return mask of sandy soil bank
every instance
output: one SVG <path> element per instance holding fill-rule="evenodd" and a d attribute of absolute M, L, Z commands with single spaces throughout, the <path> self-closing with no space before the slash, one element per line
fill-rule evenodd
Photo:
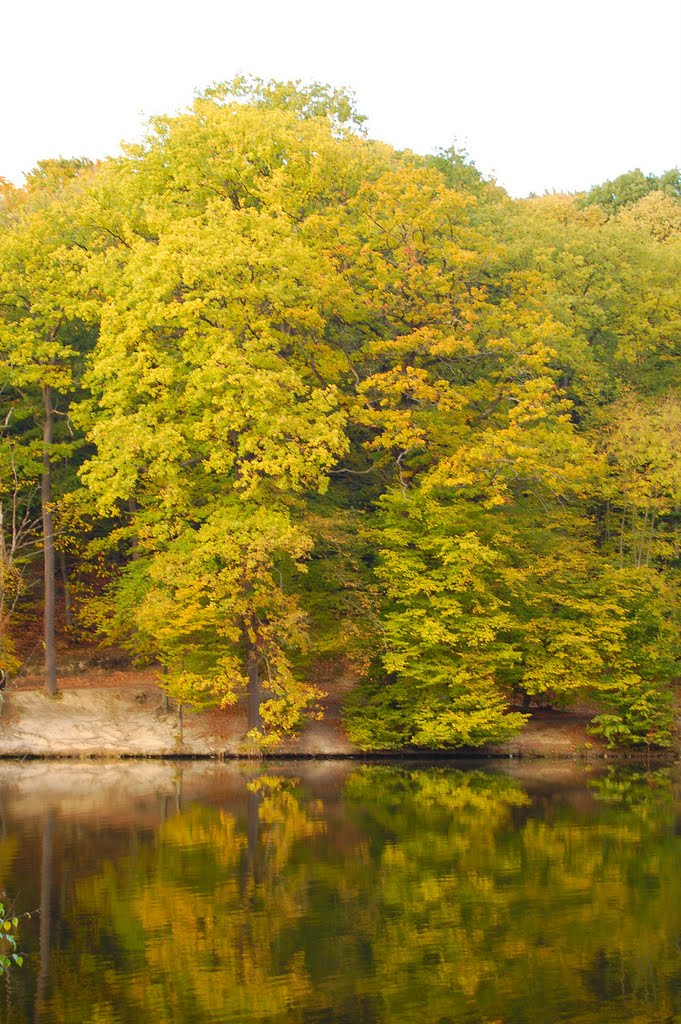
<path fill-rule="evenodd" d="M 0 720 L 0 757 L 238 756 L 248 754 L 246 711 L 242 706 L 221 711 L 195 712 L 185 709 L 180 718 L 176 705 L 163 709 L 161 693 L 151 672 L 101 672 L 63 678 L 57 698 L 50 698 L 33 682 L 7 691 Z M 538 712 L 520 735 L 509 742 L 477 752 L 490 756 L 517 757 L 599 758 L 607 754 L 605 747 L 585 731 L 591 716 L 585 709 L 574 712 Z M 286 741 L 275 753 L 318 757 L 362 754 L 346 737 L 340 716 L 341 693 L 333 693 L 326 699 L 324 720 L 308 723 L 297 740 Z"/>
<path fill-rule="evenodd" d="M 0 756 L 46 756 L 50 757 L 107 756 L 208 756 L 248 754 L 246 710 L 240 707 L 221 712 L 194 712 L 184 709 L 181 718 L 175 705 L 166 711 L 161 704 L 161 693 L 153 683 L 141 679 L 139 686 L 62 689 L 57 698 L 50 698 L 39 690 L 15 691 L 6 696 L 0 721 Z M 281 750 L 308 755 L 349 754 L 355 751 L 340 729 L 336 714 L 332 714 L 322 722 L 311 723 L 296 742 L 286 744 Z"/>

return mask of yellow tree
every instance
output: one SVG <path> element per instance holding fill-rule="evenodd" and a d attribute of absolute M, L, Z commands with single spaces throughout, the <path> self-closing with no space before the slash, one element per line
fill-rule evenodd
<path fill-rule="evenodd" d="M 93 262 L 90 272 L 109 296 L 88 380 L 94 399 L 80 413 L 97 453 L 83 469 L 83 478 L 105 513 L 132 505 L 135 558 L 112 593 L 115 607 L 130 609 L 131 642 L 155 654 L 169 670 L 168 687 L 186 700 L 232 700 L 240 682 L 249 680 L 251 728 L 258 731 L 263 723 L 291 726 L 316 691 L 295 682 L 290 655 L 304 645 L 305 623 L 295 598 L 296 580 L 310 547 L 301 518 L 300 494 L 325 491 L 331 467 L 347 448 L 344 413 L 337 384 L 339 359 L 332 351 L 315 348 L 325 324 L 318 283 L 323 273 L 317 253 L 304 240 L 300 222 L 340 194 L 355 187 L 363 142 L 351 134 L 346 140 L 331 115 L 307 116 L 280 106 L 231 103 L 222 96 L 201 98 L 186 116 L 155 122 L 147 142 L 121 165 L 118 187 L 131 212 L 126 223 L 115 226 L 122 244 Z M 278 700 L 260 707 L 262 679 Z"/>

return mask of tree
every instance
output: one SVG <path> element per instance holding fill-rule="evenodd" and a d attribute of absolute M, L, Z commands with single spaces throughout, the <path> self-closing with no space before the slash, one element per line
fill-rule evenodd
<path fill-rule="evenodd" d="M 330 87 L 241 77 L 209 88 L 181 115 L 153 118 L 142 142 L 94 169 L 85 161 L 44 161 L 21 189 L 0 189 L 0 513 L 0 611 L 5 659 L 12 656 L 12 620 L 27 608 L 30 561 L 43 546 L 47 688 L 54 691 L 54 532 L 71 558 L 109 559 L 110 585 L 91 602 L 89 619 L 139 657 L 160 662 L 168 690 L 184 703 L 230 703 L 246 688 L 251 732 L 263 743 L 298 725 L 319 694 L 306 680 L 351 666 L 365 677 L 351 712 L 354 733 L 364 744 L 444 746 L 485 743 L 520 726 L 531 701 L 562 703 L 587 692 L 603 701 L 610 735 L 647 743 L 667 740 L 674 642 L 678 549 L 678 360 L 681 236 L 678 171 L 659 176 L 631 172 L 583 197 L 552 195 L 514 202 L 455 148 L 425 157 L 368 141 L 352 96 Z"/>
<path fill-rule="evenodd" d="M 4 672 L 14 672 L 19 665 L 15 640 L 16 616 L 30 590 L 28 572 L 32 559 L 36 556 L 39 544 L 40 526 L 36 500 L 37 488 L 33 474 L 35 468 L 30 457 L 27 461 L 21 447 L 13 438 L 5 437 L 0 454 L 0 665 Z"/>
<path fill-rule="evenodd" d="M 16 466 L 21 461 L 23 479 L 39 478 L 44 572 L 44 612 L 45 688 L 50 695 L 56 693 L 54 491 L 54 460 L 67 454 L 71 443 L 67 432 L 57 426 L 58 417 L 64 416 L 79 364 L 91 335 L 81 319 L 82 311 L 78 303 L 78 264 L 72 258 L 72 250 L 82 244 L 75 212 L 83 177 L 87 177 L 89 166 L 83 161 L 44 161 L 30 177 L 25 188 L 5 195 L 0 224 L 0 381 L 5 407 L 5 432 L 12 450 L 11 461 Z M 24 518 L 24 534 L 30 521 Z"/>
<path fill-rule="evenodd" d="M 294 526 L 285 511 L 275 511 L 235 500 L 214 506 L 201 526 L 181 528 L 177 539 L 130 564 L 113 592 L 113 615 L 106 627 L 110 635 L 120 638 L 135 651 L 150 654 L 169 670 L 162 682 L 176 699 L 197 706 L 224 706 L 234 703 L 243 690 L 248 693 L 248 723 L 252 739 L 274 744 L 283 733 L 297 731 L 305 711 L 321 695 L 316 687 L 302 682 L 295 671 L 295 655 L 309 644 L 305 617 L 290 584 L 304 568 L 311 543 L 302 530 Z"/>
<path fill-rule="evenodd" d="M 510 622 L 508 611 L 495 586 L 500 556 L 482 542 L 475 533 L 462 530 L 458 509 L 430 497 L 394 495 L 385 499 L 385 524 L 380 536 L 382 548 L 378 574 L 383 583 L 386 600 L 383 619 L 383 665 L 388 678 L 377 688 L 365 687 L 348 718 L 351 736 L 364 747 L 396 748 L 409 744 L 434 749 L 450 747 L 475 747 L 509 738 L 523 726 L 527 716 L 510 712 L 497 680 L 519 658 L 516 650 L 504 637 Z"/>
<path fill-rule="evenodd" d="M 605 528 L 608 540 L 621 566 L 648 567 L 675 561 L 678 557 L 681 539 L 681 404 L 677 397 L 668 396 L 644 402 L 632 395 L 612 407 L 612 414 L 603 430 L 602 442 L 609 472 L 608 504 Z"/>
<path fill-rule="evenodd" d="M 169 671 L 167 686 L 188 701 L 232 700 L 240 681 L 248 678 L 251 700 L 250 726 L 258 732 L 262 717 L 272 725 L 277 715 L 267 701 L 257 713 L 262 673 L 274 694 L 279 723 L 292 725 L 315 690 L 296 681 L 285 648 L 304 646 L 304 624 L 295 593 L 295 579 L 311 546 L 305 531 L 302 494 L 326 489 L 329 471 L 346 449 L 345 416 L 333 378 L 337 358 L 314 350 L 325 324 L 317 284 L 322 273 L 317 256 L 303 241 L 299 220 L 327 202 L 326 191 L 351 187 L 357 169 L 351 160 L 345 184 L 322 157 L 344 143 L 324 116 L 301 121 L 296 112 L 200 99 L 192 113 L 155 126 L 155 133 L 124 167 L 130 195 L 149 194 L 144 224 L 122 229 L 126 242 L 117 252 L 115 266 L 107 253 L 95 269 L 109 298 L 87 381 L 94 398 L 80 413 L 96 452 L 81 473 L 103 513 L 119 512 L 134 500 L 131 528 L 136 538 L 136 556 L 110 594 L 115 607 L 130 608 L 126 593 L 140 594 L 129 643 L 157 656 Z M 209 145 L 214 153 L 215 188 L 198 157 Z M 310 191 L 311 164 L 320 181 Z"/>
<path fill-rule="evenodd" d="M 619 176 L 615 179 L 593 187 L 587 194 L 583 201 L 585 205 L 598 205 L 610 214 L 637 203 L 650 194 L 658 191 L 677 200 L 681 198 L 681 172 L 677 167 L 658 176 L 653 174 L 645 174 L 637 168 Z"/>

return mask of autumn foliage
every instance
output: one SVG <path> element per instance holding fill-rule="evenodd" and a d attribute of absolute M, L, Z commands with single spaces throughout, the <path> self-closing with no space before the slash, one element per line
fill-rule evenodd
<path fill-rule="evenodd" d="M 681 290 L 681 205 L 678 175 L 624 177 L 585 196 L 556 195 L 513 201 L 455 149 L 430 157 L 401 152 L 367 138 L 350 97 L 322 88 L 239 80 L 207 91 L 184 114 L 152 120 L 143 143 L 104 163 L 46 161 L 17 189 L 7 186 L 0 197 L 0 512 L 0 641 L 5 664 L 16 668 L 18 635 L 43 614 L 36 565 L 45 550 L 46 595 L 55 576 L 81 633 L 121 644 L 139 661 L 158 664 L 172 696 L 198 706 L 230 704 L 248 691 L 252 738 L 270 745 L 317 711 L 319 661 L 354 667 L 360 680 L 345 709 L 349 733 L 362 747 L 475 747 L 513 734 L 536 702 L 561 706 L 586 695 L 602 708 L 595 726 L 615 744 L 669 744 L 678 632 L 678 581 L 681 516 L 681 402 L 678 398 Z M 55 557 L 47 563 L 50 528 L 55 536 Z"/>

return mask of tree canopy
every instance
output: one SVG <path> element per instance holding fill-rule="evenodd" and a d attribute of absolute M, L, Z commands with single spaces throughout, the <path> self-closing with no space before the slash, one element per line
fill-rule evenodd
<path fill-rule="evenodd" d="M 230 704 L 247 690 L 252 739 L 271 744 L 316 712 L 322 664 L 358 675 L 345 718 L 352 738 L 367 748 L 479 746 L 521 729 L 532 704 L 590 697 L 602 709 L 595 725 L 615 743 L 669 743 L 678 632 L 681 430 L 679 406 L 681 204 L 678 170 L 657 177 L 635 170 L 582 196 L 550 195 L 514 202 L 455 148 L 425 157 L 368 139 L 352 96 L 324 86 L 241 78 L 208 88 L 184 113 L 152 119 L 144 140 L 113 161 L 43 161 L 21 189 L 4 188 L 0 202 L 1 587 L 2 653 L 7 665 L 21 662 L 18 623 L 45 621 L 45 650 L 53 608 L 75 601 L 75 630 L 123 645 L 135 659 L 156 664 L 171 695 L 195 706 Z M 41 548 L 44 556 L 44 598 L 32 583 Z M 56 558 L 61 557 L 62 581 L 55 592 Z"/>

